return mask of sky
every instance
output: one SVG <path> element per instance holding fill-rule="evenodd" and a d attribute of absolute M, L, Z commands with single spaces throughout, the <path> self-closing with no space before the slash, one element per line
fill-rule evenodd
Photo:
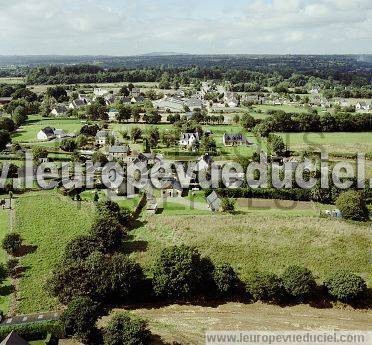
<path fill-rule="evenodd" d="M 199 54 L 372 54 L 372 0 L 181 0 L 175 1 L 161 0 L 0 0 L 0 55 L 111 55 L 122 56 L 142 54 L 153 52 L 169 52 Z"/>

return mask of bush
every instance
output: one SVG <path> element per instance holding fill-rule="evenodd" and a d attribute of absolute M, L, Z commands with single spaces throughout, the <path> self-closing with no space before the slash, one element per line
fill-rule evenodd
<path fill-rule="evenodd" d="M 237 293 L 238 287 L 239 279 L 234 269 L 228 264 L 221 265 L 223 266 L 218 266 L 214 269 L 213 278 L 214 282 L 216 286 L 217 294 L 220 297 L 231 297 Z"/>
<path fill-rule="evenodd" d="M 93 334 L 96 329 L 96 323 L 100 315 L 99 310 L 99 306 L 90 299 L 86 297 L 77 297 L 68 304 L 67 309 L 63 313 L 60 318 L 61 322 L 64 332 L 67 337 L 75 337 L 84 342 Z"/>
<path fill-rule="evenodd" d="M 126 233 L 124 228 L 122 226 L 118 221 L 116 217 L 113 216 L 108 213 L 104 213 L 97 216 L 90 230 L 90 235 L 96 239 L 99 250 L 105 253 L 115 252 L 121 248 L 122 241 Z"/>
<path fill-rule="evenodd" d="M 249 293 L 255 301 L 259 300 L 265 302 L 280 302 L 285 297 L 285 292 L 282 281 L 277 275 L 269 273 L 255 273 L 250 279 L 247 283 L 247 289 Z"/>
<path fill-rule="evenodd" d="M 11 277 L 15 277 L 16 273 L 16 267 L 17 267 L 19 263 L 18 259 L 12 258 L 14 259 L 9 259 L 6 264 L 6 269 L 8 273 Z"/>
<path fill-rule="evenodd" d="M 204 263 L 200 256 L 200 253 L 194 248 L 183 245 L 163 249 L 155 264 L 153 275 L 153 281 L 154 291 L 156 295 L 169 298 L 186 299 L 194 296 L 203 289 L 203 282 L 209 278 L 205 276 Z"/>
<path fill-rule="evenodd" d="M 352 302 L 357 301 L 364 297 L 367 291 L 367 286 L 365 281 L 360 277 L 350 272 L 342 270 L 339 270 L 329 276 L 326 280 L 324 284 L 327 288 L 330 295 L 334 298 L 343 302 Z"/>
<path fill-rule="evenodd" d="M 63 336 L 62 328 L 60 323 L 56 321 L 45 321 L 41 322 L 17 325 L 13 325 L 9 326 L 3 325 L 0 328 L 0 339 L 4 339 L 9 333 L 13 331 L 17 333 L 19 336 L 28 341 L 38 340 L 46 338 L 48 334 L 53 334 L 54 336 L 61 337 Z"/>
<path fill-rule="evenodd" d="M 314 291 L 316 287 L 316 283 L 311 271 L 306 268 L 297 266 L 289 266 L 285 271 L 282 276 L 283 285 L 287 293 L 296 300 L 302 301 L 308 298 Z"/>
<path fill-rule="evenodd" d="M 147 323 L 140 318 L 130 315 L 128 312 L 119 313 L 114 315 L 104 330 L 104 345 L 122 345 L 126 344 L 135 345 L 143 345 L 150 344 L 150 336 L 151 334 L 147 327 Z"/>
<path fill-rule="evenodd" d="M 86 235 L 82 235 L 75 238 L 68 243 L 65 249 L 65 254 L 64 258 L 68 260 L 78 261 L 79 260 L 83 260 L 90 256 L 97 248 L 97 243 L 95 238 L 91 236 Z"/>
<path fill-rule="evenodd" d="M 336 205 L 342 213 L 343 218 L 352 220 L 361 221 L 365 221 L 369 219 L 369 212 L 366 206 L 364 198 L 361 193 L 356 191 L 351 190 L 342 193 L 336 201 Z"/>
<path fill-rule="evenodd" d="M 128 226 L 130 223 L 131 219 L 131 215 L 129 210 L 124 208 L 121 208 L 116 202 L 110 201 L 102 201 L 97 204 L 97 210 L 98 214 L 108 213 L 112 216 L 116 218 L 120 224 L 124 226 Z"/>
<path fill-rule="evenodd" d="M 233 213 L 235 210 L 235 199 L 223 198 L 221 204 L 221 208 L 222 212 L 231 213 Z"/>
<path fill-rule="evenodd" d="M 4 238 L 2 242 L 2 247 L 7 253 L 11 255 L 15 255 L 16 253 L 20 248 L 22 244 L 22 240 L 23 241 L 19 233 L 8 233 Z"/>

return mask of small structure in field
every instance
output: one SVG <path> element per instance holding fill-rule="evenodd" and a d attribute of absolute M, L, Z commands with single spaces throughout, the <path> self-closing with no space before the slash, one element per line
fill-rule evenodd
<path fill-rule="evenodd" d="M 239 133 L 235 134 L 229 134 L 225 133 L 223 136 L 223 142 L 224 146 L 234 146 L 251 145 L 251 144 L 246 138 L 243 134 Z"/>
<path fill-rule="evenodd" d="M 165 198 L 169 197 L 172 198 L 177 198 L 182 196 L 183 190 L 181 185 L 180 182 L 175 179 L 172 178 L 171 180 L 165 182 L 161 189 L 162 197 Z"/>
<path fill-rule="evenodd" d="M 326 213 L 324 214 L 332 218 L 342 218 L 342 214 L 340 210 L 339 209 L 336 209 L 332 210 L 327 210 L 323 213 Z"/>
<path fill-rule="evenodd" d="M 55 128 L 49 127 L 45 127 L 37 133 L 37 140 L 44 141 L 55 139 L 56 135 L 55 134 Z"/>
<path fill-rule="evenodd" d="M 219 197 L 215 191 L 214 191 L 206 198 L 208 205 L 208 206 L 213 212 L 218 211 L 221 209 L 222 200 Z"/>

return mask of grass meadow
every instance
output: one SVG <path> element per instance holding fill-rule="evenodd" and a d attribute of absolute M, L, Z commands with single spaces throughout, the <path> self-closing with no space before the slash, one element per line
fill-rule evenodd
<path fill-rule="evenodd" d="M 10 291 L 11 293 L 11 289 L 10 278 L 1 283 L 0 292 L 0 310 L 6 314 L 9 309 L 11 298 Z M 0 209 L 0 244 L 5 236 L 9 231 L 9 211 Z M 8 259 L 8 254 L 0 247 L 0 264 L 5 264 Z"/>
<path fill-rule="evenodd" d="M 149 272 L 155 259 L 163 248 L 172 245 L 186 244 L 196 246 L 203 255 L 209 256 L 217 263 L 228 262 L 235 267 L 243 279 L 248 277 L 253 271 L 260 270 L 280 273 L 289 265 L 297 264 L 305 266 L 312 270 L 318 279 L 324 279 L 327 274 L 336 269 L 345 268 L 362 275 L 372 285 L 372 269 L 368 259 L 372 236 L 371 223 L 364 225 L 332 219 L 320 218 L 316 210 L 290 210 L 284 211 L 276 209 L 268 210 L 247 209 L 238 215 L 206 214 L 191 213 L 180 215 L 165 213 L 160 215 L 146 216 L 145 225 L 132 232 L 133 240 L 147 243 L 147 249 L 142 252 L 132 254 Z"/>
<path fill-rule="evenodd" d="M 63 254 L 64 249 L 67 242 L 79 235 L 87 232 L 92 220 L 94 209 L 92 204 L 85 203 L 79 208 L 76 203 L 67 197 L 62 196 L 55 191 L 42 191 L 38 192 L 29 193 L 19 196 L 16 200 L 16 231 L 20 233 L 24 240 L 25 245 L 29 246 L 34 249 L 25 256 L 21 258 L 21 263 L 26 269 L 23 276 L 20 281 L 19 290 L 20 301 L 17 310 L 20 313 L 26 313 L 43 311 L 55 309 L 58 305 L 56 300 L 48 296 L 45 290 L 45 283 L 51 272 Z"/>

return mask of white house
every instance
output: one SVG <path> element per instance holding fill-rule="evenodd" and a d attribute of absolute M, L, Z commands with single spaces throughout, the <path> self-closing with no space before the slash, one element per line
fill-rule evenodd
<path fill-rule="evenodd" d="M 57 117 L 60 117 L 65 116 L 68 110 L 68 108 L 63 104 L 58 104 L 52 109 L 51 114 Z"/>
<path fill-rule="evenodd" d="M 96 97 L 101 97 L 109 93 L 109 91 L 105 89 L 99 88 L 95 88 L 93 92 Z"/>
<path fill-rule="evenodd" d="M 231 108 L 238 107 L 239 103 L 239 101 L 233 92 L 226 92 L 224 98 L 224 102 Z"/>
<path fill-rule="evenodd" d="M 199 142 L 199 135 L 196 131 L 196 133 L 182 133 L 180 137 L 179 144 L 182 148 L 190 149 L 195 147 Z"/>
<path fill-rule="evenodd" d="M 95 141 L 97 145 L 102 145 L 100 146 L 106 145 L 108 137 L 108 131 L 104 130 L 99 130 L 96 135 L 96 139 Z"/>
<path fill-rule="evenodd" d="M 114 110 L 110 110 L 108 113 L 109 121 L 113 122 L 117 120 L 118 112 L 119 111 Z"/>
<path fill-rule="evenodd" d="M 369 111 L 371 109 L 371 105 L 366 103 L 367 102 L 358 102 L 356 105 L 356 110 L 359 111 Z"/>
<path fill-rule="evenodd" d="M 55 133 L 55 128 L 49 127 L 45 127 L 37 133 L 37 140 L 43 141 L 50 140 L 54 139 L 56 137 L 54 131 Z"/>

